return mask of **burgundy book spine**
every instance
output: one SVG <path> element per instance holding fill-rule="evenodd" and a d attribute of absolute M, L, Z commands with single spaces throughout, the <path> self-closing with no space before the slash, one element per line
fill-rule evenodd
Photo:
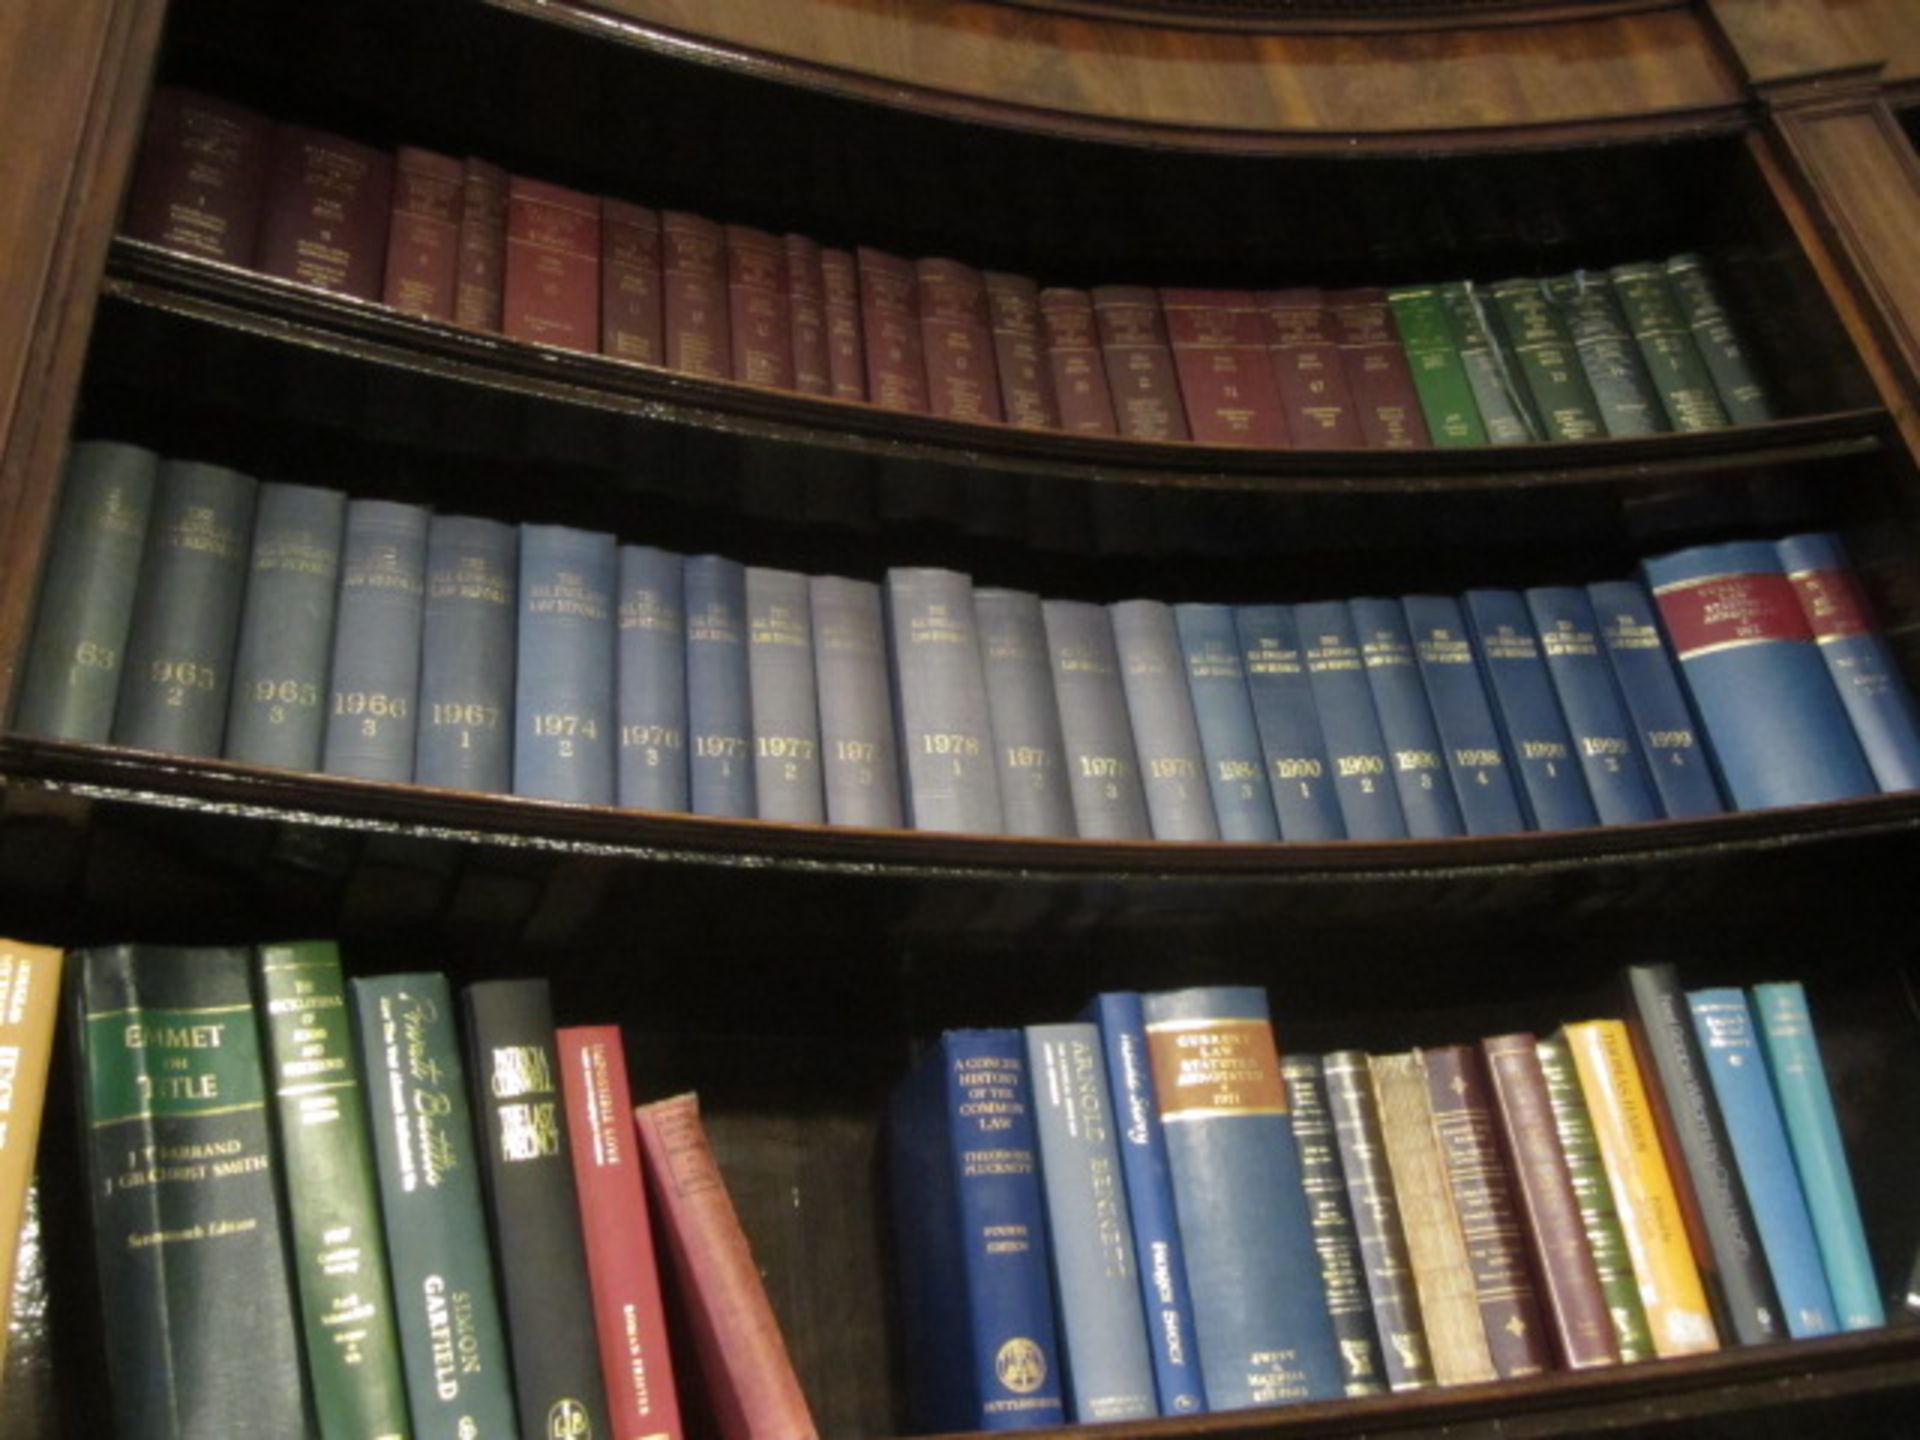
<path fill-rule="evenodd" d="M 752 385 L 791 391 L 794 387 L 791 318 L 788 299 L 785 246 L 778 237 L 744 225 L 725 225 L 733 378 Z"/>
<path fill-rule="evenodd" d="M 1085 291 L 1051 287 L 1040 292 L 1039 303 L 1046 352 L 1062 427 L 1070 433 L 1116 436 L 1119 432 L 1091 298 Z"/>
<path fill-rule="evenodd" d="M 980 272 L 958 261 L 932 257 L 915 263 L 917 297 L 931 413 L 945 418 L 999 423 L 1004 420 L 986 289 Z"/>
<path fill-rule="evenodd" d="M 1372 448 L 1414 448 L 1430 446 L 1431 440 L 1384 289 L 1370 288 L 1328 293 L 1326 297 L 1333 320 L 1345 373 L 1357 407 L 1359 422 L 1367 445 Z"/>
<path fill-rule="evenodd" d="M 1264 317 L 1250 292 L 1164 289 L 1159 293 L 1181 391 L 1194 440 L 1209 444 L 1279 448 L 1289 445 L 1289 431 L 1281 409 L 1264 333 Z"/>
<path fill-rule="evenodd" d="M 462 161 L 415 147 L 399 147 L 394 158 L 395 174 L 383 293 L 384 303 L 393 308 L 439 320 L 453 319 L 465 170 Z"/>
<path fill-rule="evenodd" d="M 1256 298 L 1265 312 L 1269 350 L 1277 389 L 1294 444 L 1302 448 L 1364 448 L 1367 444 L 1323 291 L 1303 288 L 1262 294 Z"/>
<path fill-rule="evenodd" d="M 454 312 L 455 324 L 498 333 L 503 317 L 508 177 L 503 168 L 476 157 L 467 157 L 464 167 L 464 192 L 459 240 Z"/>
<path fill-rule="evenodd" d="M 850 252 L 825 248 L 820 252 L 827 333 L 829 370 L 834 398 L 864 402 L 867 398 L 864 332 L 856 261 Z"/>
<path fill-rule="evenodd" d="M 660 216 L 654 210 L 612 198 L 602 198 L 601 351 L 610 357 L 656 366 L 665 364 Z"/>
<path fill-rule="evenodd" d="M 726 282 L 725 234 L 720 224 L 686 212 L 668 211 L 662 213 L 663 248 L 662 253 L 666 364 L 672 371 L 714 379 L 730 379 L 733 373 Z"/>
<path fill-rule="evenodd" d="M 275 128 L 255 268 L 264 273 L 371 301 L 380 300 L 392 195 L 392 159 L 385 152 L 308 127 L 280 123 Z"/>
<path fill-rule="evenodd" d="M 175 87 L 161 86 L 153 92 L 124 224 L 128 236 L 227 263 L 248 266 L 254 262 L 258 224 L 263 202 L 270 131 L 269 121 L 249 109 Z"/>
<path fill-rule="evenodd" d="M 1110 286 L 1094 288 L 1091 297 L 1120 433 L 1129 438 L 1166 441 L 1190 439 L 1158 295 L 1149 287 Z"/>
<path fill-rule="evenodd" d="M 915 278 L 913 266 L 900 258 L 862 246 L 856 251 L 870 401 L 882 409 L 923 414 L 929 411 L 927 379 L 921 335 L 915 307 Z"/>
<path fill-rule="evenodd" d="M 787 291 L 792 333 L 793 388 L 801 394 L 833 395 L 833 379 L 829 352 L 824 273 L 820 245 L 806 237 L 791 233 L 783 238 L 786 262 Z"/>
<path fill-rule="evenodd" d="M 506 266 L 502 332 L 511 338 L 580 351 L 599 351 L 601 225 L 599 197 L 515 175 L 509 182 Z"/>
<path fill-rule="evenodd" d="M 1004 415 L 1007 422 L 1019 428 L 1060 430 L 1062 423 L 1042 334 L 1038 285 L 1027 277 L 990 271 L 984 275 Z"/>
<path fill-rule="evenodd" d="M 1512 1168 L 1516 1198 L 1523 1212 L 1544 1306 L 1551 1321 L 1560 1361 L 1565 1368 L 1580 1369 L 1619 1363 L 1617 1340 L 1560 1140 L 1533 1034 L 1524 1033 L 1485 1038 L 1481 1044 L 1490 1077 L 1495 1109 Z"/>

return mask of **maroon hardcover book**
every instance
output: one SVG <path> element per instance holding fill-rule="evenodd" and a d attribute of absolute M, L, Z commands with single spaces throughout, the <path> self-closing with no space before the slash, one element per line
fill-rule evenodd
<path fill-rule="evenodd" d="M 416 147 L 400 147 L 396 152 L 392 207 L 383 291 L 384 303 L 396 309 L 445 321 L 453 318 L 465 168 L 461 161 Z"/>
<path fill-rule="evenodd" d="M 1325 295 L 1315 287 L 1262 293 L 1256 297 L 1265 312 L 1269 351 L 1277 389 L 1293 443 L 1300 448 L 1364 448 L 1366 443 Z"/>
<path fill-rule="evenodd" d="M 1251 293 L 1172 288 L 1159 291 L 1188 422 L 1195 440 L 1211 444 L 1281 449 L 1291 442 L 1276 389 L 1264 331 L 1265 319 Z"/>
<path fill-rule="evenodd" d="M 1072 433 L 1113 436 L 1119 433 L 1091 298 L 1086 291 L 1050 287 L 1040 292 L 1039 307 L 1048 365 L 1063 428 Z"/>
<path fill-rule="evenodd" d="M 506 264 L 502 332 L 511 338 L 587 352 L 599 351 L 601 226 L 599 197 L 516 175 L 509 182 Z"/>
<path fill-rule="evenodd" d="M 790 234 L 783 237 L 786 264 L 788 304 L 792 331 L 792 359 L 795 390 L 808 395 L 829 395 L 834 392 L 828 345 L 828 328 L 821 249 L 817 243 L 801 235 Z"/>
<path fill-rule="evenodd" d="M 789 391 L 794 389 L 792 330 L 788 299 L 785 246 L 780 238 L 749 226 L 730 224 L 725 227 L 733 379 L 750 384 Z"/>
<path fill-rule="evenodd" d="M 945 418 L 999 423 L 1004 419 L 986 289 L 980 272 L 958 261 L 931 257 L 915 263 L 917 299 L 931 413 Z"/>
<path fill-rule="evenodd" d="M 1091 297 L 1120 433 L 1132 439 L 1187 441 L 1190 437 L 1158 295 L 1150 287 L 1130 286 L 1094 287 Z"/>
<path fill-rule="evenodd" d="M 371 301 L 380 300 L 392 195 L 392 158 L 384 152 L 310 127 L 282 124 L 275 126 L 255 266 L 260 272 Z"/>
<path fill-rule="evenodd" d="M 251 110 L 176 87 L 162 86 L 153 92 L 124 224 L 125 234 L 172 249 L 242 266 L 253 264 L 266 175 L 271 123 Z"/>
<path fill-rule="evenodd" d="M 473 156 L 464 162 L 464 192 L 459 239 L 453 320 L 463 326 L 497 332 L 501 329 L 504 294 L 508 176 L 503 168 Z"/>
<path fill-rule="evenodd" d="M 1062 424 L 1041 328 L 1039 292 L 1036 282 L 1026 277 L 990 271 L 984 275 L 1004 415 L 1007 422 L 1019 428 L 1059 430 Z"/>
<path fill-rule="evenodd" d="M 1384 289 L 1366 288 L 1326 294 L 1343 363 L 1367 446 L 1374 448 L 1413 448 L 1430 446 L 1431 440 Z"/>
<path fill-rule="evenodd" d="M 686 212 L 662 212 L 662 258 L 666 365 L 677 372 L 716 379 L 730 379 L 733 375 L 726 280 L 725 234 L 720 224 Z"/>
<path fill-rule="evenodd" d="M 823 248 L 820 253 L 827 333 L 829 374 L 834 398 L 861 401 L 867 398 L 864 339 L 857 265 L 850 251 Z"/>
<path fill-rule="evenodd" d="M 601 345 L 603 355 L 659 367 L 664 364 L 664 314 L 662 296 L 661 223 L 657 211 L 613 198 L 602 198 Z"/>
<path fill-rule="evenodd" d="M 866 247 L 856 251 L 868 380 L 868 395 L 874 405 L 890 410 L 925 414 L 929 409 L 927 379 L 921 336 L 915 305 L 915 273 L 909 261 Z"/>

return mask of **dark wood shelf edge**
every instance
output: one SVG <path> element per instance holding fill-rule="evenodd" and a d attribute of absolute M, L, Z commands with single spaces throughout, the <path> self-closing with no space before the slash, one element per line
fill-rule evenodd
<path fill-rule="evenodd" d="M 1405 14 L 1357 14 L 1334 3 L 1277 6 L 1250 16 L 1221 3 L 1216 9 L 1203 2 L 1155 7 L 1133 0 L 1003 0 L 1010 5 L 1047 12 L 1076 14 L 1136 24 L 1161 24 L 1175 29 L 1249 31 L 1266 34 L 1349 34 L 1538 26 L 1641 13 L 1671 7 L 1671 0 L 1502 0 L 1477 6 L 1407 5 Z"/>

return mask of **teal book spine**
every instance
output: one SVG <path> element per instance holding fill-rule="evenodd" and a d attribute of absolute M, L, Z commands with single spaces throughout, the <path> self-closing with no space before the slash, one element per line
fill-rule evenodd
<path fill-rule="evenodd" d="M 352 500 L 348 504 L 322 766 L 327 773 L 398 782 L 412 780 L 416 745 L 428 516 L 422 507 L 379 500 Z"/>
<path fill-rule="evenodd" d="M 1726 427 L 1731 421 L 1660 263 L 1646 262 L 1613 267 L 1609 274 L 1617 297 L 1674 430 L 1683 432 Z"/>

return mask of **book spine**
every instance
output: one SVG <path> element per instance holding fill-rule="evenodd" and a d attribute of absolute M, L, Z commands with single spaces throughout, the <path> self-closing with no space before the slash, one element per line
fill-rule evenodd
<path fill-rule="evenodd" d="M 1264 992 L 1248 987 L 1210 987 L 1144 996 L 1149 1054 L 1166 1137 L 1194 1305 L 1198 1347 L 1208 1402 L 1215 1410 L 1335 1398 L 1343 1393 L 1343 1366 L 1318 1262 L 1287 1097 Z"/>
<path fill-rule="evenodd" d="M 1120 1169 L 1098 1028 L 1090 1022 L 1027 1027 L 1025 1035 L 1036 1131 L 1072 1417 L 1078 1424 L 1147 1418 L 1159 1415 L 1133 1248 L 1130 1212 Z"/>
<path fill-rule="evenodd" d="M 159 461 L 149 450 L 116 442 L 84 441 L 72 446 L 42 570 L 39 596 L 13 720 L 15 731 L 56 739 L 104 743 L 111 732 L 154 497 Z"/>
<path fill-rule="evenodd" d="M 1091 297 L 1087 292 L 1060 288 L 1041 290 L 1038 301 L 1048 370 L 1059 409 L 1061 427 L 1070 433 L 1110 436 L 1120 433 Z"/>
<path fill-rule="evenodd" d="M 0 1068 L 7 1082 L 0 1090 L 0 1298 L 0 1346 L 0 1368 L 5 1366 L 8 1338 L 13 1329 L 9 1308 L 24 1332 L 28 1324 L 27 1310 L 18 1303 L 14 1280 L 26 1222 L 58 1013 L 63 953 L 57 949 L 0 939 Z"/>
<path fill-rule="evenodd" d="M 1738 338 L 1714 278 L 1700 255 L 1685 253 L 1669 257 L 1664 263 L 1665 275 L 1673 298 L 1714 383 L 1719 398 L 1732 424 L 1740 425 L 1764 423 L 1777 418 L 1765 388 Z"/>
<path fill-rule="evenodd" d="M 922 259 L 914 265 L 917 308 L 927 375 L 930 413 L 957 420 L 1000 423 L 1005 419 L 985 282 L 978 270 L 949 259 Z"/>
<path fill-rule="evenodd" d="M 323 752 L 323 769 L 328 773 L 406 783 L 413 777 L 423 623 L 428 512 L 421 507 L 376 500 L 352 500 L 347 504 Z"/>
<path fill-rule="evenodd" d="M 1710 759 L 1648 593 L 1637 581 L 1593 583 L 1586 589 L 1599 626 L 1599 634 L 1642 752 L 1642 757 L 1666 814 L 1677 819 L 1724 813 L 1725 807 Z"/>
<path fill-rule="evenodd" d="M 904 753 L 905 807 L 909 823 L 916 829 L 982 834 L 1002 834 L 1004 824 L 994 761 L 995 750 L 970 580 L 957 572 L 925 568 L 889 570 L 886 588 L 899 745 Z"/>
<path fill-rule="evenodd" d="M 1840 1330 L 1873 1329 L 1886 1321 L 1833 1102 L 1804 989 L 1797 981 L 1756 985 L 1752 991 L 1773 1082 L 1836 1309 Z"/>
<path fill-rule="evenodd" d="M 1532 827 L 1545 831 L 1593 827 L 1600 823 L 1548 670 L 1524 598 L 1516 591 L 1472 590 L 1463 599 L 1496 721 L 1520 782 L 1520 794 Z"/>
<path fill-rule="evenodd" d="M 1440 285 L 1437 292 L 1444 310 L 1450 336 L 1456 348 L 1489 443 L 1499 445 L 1532 443 L 1540 438 L 1517 365 L 1497 334 L 1498 321 L 1482 291 L 1470 282 L 1460 281 Z"/>
<path fill-rule="evenodd" d="M 1433 444 L 1385 292 L 1374 288 L 1329 293 L 1326 298 L 1338 342 L 1340 357 L 1366 445 L 1372 448 L 1423 448 Z"/>
<path fill-rule="evenodd" d="M 1108 607 L 1154 838 L 1164 840 L 1203 841 L 1221 838 L 1206 777 L 1206 765 L 1172 608 L 1156 600 L 1129 600 Z"/>
<path fill-rule="evenodd" d="M 1609 273 L 1617 297 L 1666 412 L 1671 428 L 1681 432 L 1723 428 L 1731 422 L 1661 265 L 1655 261 L 1614 267 Z"/>
<path fill-rule="evenodd" d="M 785 245 L 777 236 L 743 225 L 729 224 L 724 227 L 727 262 L 732 378 L 743 383 L 790 391 L 794 389 L 792 316 L 789 303 Z"/>
<path fill-rule="evenodd" d="M 1119 434 L 1133 439 L 1162 440 L 1191 439 L 1158 295 L 1147 287 L 1109 286 L 1095 288 L 1090 295 Z"/>
<path fill-rule="evenodd" d="M 863 401 L 867 399 L 864 331 L 857 265 L 853 255 L 843 250 L 822 249 L 821 260 L 831 393 L 835 399 Z"/>
<path fill-rule="evenodd" d="M 1214 809 L 1222 838 L 1233 841 L 1278 841 L 1281 834 L 1241 653 L 1234 611 L 1230 606 L 1183 603 L 1172 607 Z"/>
<path fill-rule="evenodd" d="M 503 318 L 508 178 L 503 168 L 472 156 L 464 161 L 464 186 L 458 242 L 454 308 L 454 322 L 466 327 L 498 333 Z"/>
<path fill-rule="evenodd" d="M 690 783 L 692 813 L 751 818 L 757 813 L 744 567 L 726 557 L 705 555 L 687 558 L 683 564 Z"/>
<path fill-rule="evenodd" d="M 911 262 L 863 246 L 856 251 L 868 396 L 872 404 L 886 410 L 923 414 L 929 412 L 928 378 L 921 332 L 915 302 L 915 275 Z"/>
<path fill-rule="evenodd" d="M 228 469 L 196 462 L 172 460 L 162 463 L 147 528 L 111 734 L 113 744 L 187 755 L 218 755 L 230 696 L 231 668 L 243 594 L 246 559 L 256 493 L 255 481 Z"/>
<path fill-rule="evenodd" d="M 821 735 L 816 694 L 815 660 L 807 576 L 792 572 L 749 566 L 745 572 L 748 641 L 749 703 L 754 733 L 754 785 L 759 819 L 823 825 L 826 818 L 821 761 Z"/>
<path fill-rule="evenodd" d="M 616 541 L 612 535 L 557 526 L 521 526 L 513 766 L 515 794 L 537 798 L 607 805 L 614 801 L 614 668 L 615 658 L 614 591 L 617 581 Z"/>
<path fill-rule="evenodd" d="M 130 237 L 232 265 L 249 266 L 253 261 L 264 190 L 271 123 L 247 108 L 164 84 L 155 88 L 150 102 L 123 226 Z"/>
<path fill-rule="evenodd" d="M 1152 832 L 1110 617 L 1105 607 L 1087 602 L 1047 599 L 1042 606 L 1077 832 L 1087 839 L 1146 839 Z"/>
<path fill-rule="evenodd" d="M 825 284 L 821 247 L 807 237 L 789 233 L 782 238 L 786 269 L 787 297 L 792 339 L 793 387 L 798 393 L 823 396 L 833 394 Z"/>
<path fill-rule="evenodd" d="M 370 301 L 380 300 L 393 188 L 393 158 L 381 151 L 307 127 L 282 123 L 274 127 L 253 267 L 266 274 Z"/>
<path fill-rule="evenodd" d="M 514 698 L 519 533 L 510 525 L 471 517 L 434 515 L 429 522 L 421 651 L 420 713 L 413 769 L 417 784 L 504 794 L 512 789 L 512 721 Z"/>
<path fill-rule="evenodd" d="M 1006 422 L 1018 428 L 1052 430 L 1064 428 L 1043 338 L 1039 290 L 1033 279 L 1005 273 L 989 272 L 982 276 L 986 291 L 1002 407 Z"/>
<path fill-rule="evenodd" d="M 976 589 L 974 599 L 1005 831 L 1014 836 L 1074 836 L 1077 831 L 1065 763 L 1066 749 L 1054 688 L 1046 631 L 1038 598 L 1028 593 L 999 589 Z"/>
<path fill-rule="evenodd" d="M 505 1440 L 518 1434 L 506 1341 L 489 1254 L 477 1151 L 451 997 L 444 977 L 435 973 L 356 978 L 349 985 L 368 1106 L 409 1408 L 416 1435 Z"/>
<path fill-rule="evenodd" d="M 619 728 L 616 799 L 624 807 L 683 813 L 689 808 L 687 655 L 683 563 L 681 555 L 652 547 L 621 546 L 618 555 L 619 579 L 616 648 L 617 691 L 616 716 Z"/>
<path fill-rule="evenodd" d="M 1250 293 L 1163 288 L 1160 299 L 1180 389 L 1193 438 L 1200 443 L 1275 448 L 1288 446 L 1289 436 L 1265 341 L 1264 316 Z"/>
<path fill-rule="evenodd" d="M 1527 828 L 1505 749 L 1491 709 L 1474 640 L 1458 601 L 1448 596 L 1408 596 L 1401 602 L 1467 834 L 1505 834 Z"/>
<path fill-rule="evenodd" d="M 307 1367 L 322 1435 L 365 1440 L 398 1440 L 410 1427 L 377 1188 L 366 1098 L 349 1028 L 346 991 L 337 948 L 330 942 L 264 945 L 256 954 L 257 989 L 275 1108 L 293 1257 L 304 1326 Z"/>
<path fill-rule="evenodd" d="M 395 153 L 391 212 L 382 296 L 385 304 L 399 310 L 439 320 L 453 319 L 460 231 L 466 172 L 462 161 L 415 147 L 402 146 Z"/>
<path fill-rule="evenodd" d="M 724 230 L 718 223 L 687 212 L 665 211 L 661 215 L 664 351 L 666 367 L 678 372 L 710 379 L 731 379 L 732 364 Z"/>
<path fill-rule="evenodd" d="M 501 980 L 469 984 L 461 994 L 468 1052 L 475 1062 L 469 1074 L 482 1154 L 480 1168 L 498 1269 L 522 1435 L 607 1434 L 607 1406 L 599 1370 L 581 1215 L 569 1154 L 569 1130 L 559 1082 L 547 981 Z"/>
<path fill-rule="evenodd" d="M 309 771 L 319 768 L 325 725 L 323 698 L 327 689 L 347 501 L 341 492 L 272 482 L 259 486 L 235 658 L 223 752 L 231 760 Z"/>
<path fill-rule="evenodd" d="M 1283 418 L 1294 444 L 1304 448 L 1361 448 L 1367 443 L 1324 292 L 1311 288 L 1267 293 L 1255 297 L 1267 320 L 1266 336 Z"/>
<path fill-rule="evenodd" d="M 829 575 L 810 577 L 810 596 L 821 728 L 823 783 L 828 820 L 830 824 L 899 829 L 903 824 L 899 779 L 899 763 L 890 704 L 884 612 L 878 585 Z"/>
<path fill-rule="evenodd" d="M 502 330 L 510 338 L 594 354 L 600 350 L 601 256 L 601 206 L 598 197 L 515 175 L 509 179 Z"/>
<path fill-rule="evenodd" d="M 1610 437 L 1634 437 L 1667 432 L 1669 428 L 1660 398 L 1616 301 L 1607 275 L 1580 271 L 1540 282 L 1548 304 L 1556 308 L 1581 364 L 1605 432 Z"/>
<path fill-rule="evenodd" d="M 1443 300 L 1434 286 L 1389 291 L 1387 298 L 1400 336 L 1403 351 L 1432 441 L 1437 447 L 1483 446 L 1489 441 L 1462 355 L 1451 328 Z"/>
<path fill-rule="evenodd" d="M 1542 438 L 1553 441 L 1583 441 L 1603 437 L 1607 431 L 1572 336 L 1558 310 L 1550 303 L 1540 281 L 1527 277 L 1495 283 L 1488 291 L 1542 427 Z"/>
<path fill-rule="evenodd" d="M 1293 610 L 1283 605 L 1240 606 L 1233 612 L 1247 690 L 1281 838 L 1290 841 L 1344 839 L 1345 831 Z"/>
<path fill-rule="evenodd" d="M 1619 693 L 1611 667 L 1601 651 L 1597 618 L 1585 592 L 1575 587 L 1537 587 L 1523 593 L 1594 807 L 1602 824 L 1636 823 L 1662 818 L 1663 809 L 1646 771 L 1635 729 Z"/>
<path fill-rule="evenodd" d="M 655 210 L 611 198 L 602 199 L 600 349 L 609 357 L 660 367 L 666 364 L 661 219 Z"/>
<path fill-rule="evenodd" d="M 1348 603 L 1409 835 L 1420 838 L 1465 834 L 1465 826 L 1401 605 L 1392 599 L 1360 598 Z"/>
<path fill-rule="evenodd" d="M 1312 695 L 1327 749 L 1335 793 L 1348 839 L 1404 839 L 1409 831 L 1390 766 L 1387 743 L 1380 724 L 1356 629 L 1345 601 L 1302 603 L 1294 611 Z"/>

